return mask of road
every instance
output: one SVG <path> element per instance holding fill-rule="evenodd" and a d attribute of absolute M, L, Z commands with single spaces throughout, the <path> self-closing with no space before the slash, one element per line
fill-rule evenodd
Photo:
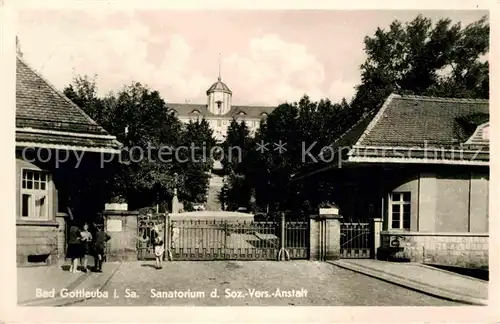
<path fill-rule="evenodd" d="M 279 262 L 259 261 L 216 261 L 212 262 L 167 262 L 161 270 L 155 269 L 152 262 L 136 262 L 124 263 L 103 289 L 108 291 L 108 299 L 90 299 L 74 306 L 262 306 L 277 306 L 286 305 L 309 306 L 451 306 L 459 304 L 435 298 L 394 285 L 322 262 L 300 261 Z M 217 297 L 212 296 L 217 289 Z M 152 289 L 156 291 L 152 297 Z"/>

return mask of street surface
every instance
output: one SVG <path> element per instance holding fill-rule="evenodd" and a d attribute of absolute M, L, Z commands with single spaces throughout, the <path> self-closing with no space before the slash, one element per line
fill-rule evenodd
<path fill-rule="evenodd" d="M 124 263 L 102 290 L 108 292 L 108 298 L 94 298 L 75 304 L 74 306 L 239 306 L 284 306 L 289 305 L 314 306 L 458 306 L 459 304 L 435 298 L 394 285 L 323 262 L 300 261 L 280 262 L 251 261 L 188 262 L 165 262 L 162 270 L 156 270 L 152 262 L 132 262 Z"/>

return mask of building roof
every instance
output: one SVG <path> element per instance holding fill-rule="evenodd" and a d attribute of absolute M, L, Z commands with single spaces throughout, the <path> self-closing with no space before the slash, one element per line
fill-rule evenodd
<path fill-rule="evenodd" d="M 489 165 L 489 138 L 477 140 L 478 134 L 483 134 L 489 118 L 489 100 L 484 100 L 430 97 L 418 96 L 404 96 L 392 94 L 373 118 L 360 135 L 359 129 L 352 129 L 356 134 L 350 137 L 356 141 L 349 143 L 352 147 L 348 154 L 348 162 L 358 162 L 377 163 L 381 162 L 408 163 L 479 165 Z M 474 137 L 474 141 L 469 140 Z"/>
<path fill-rule="evenodd" d="M 317 163 L 306 166 L 293 177 L 295 181 L 335 167 L 344 167 L 338 163 L 330 163 L 322 161 L 340 161 L 346 165 L 360 163 L 404 163 L 470 165 L 489 165 L 489 139 L 488 135 L 489 121 L 489 100 L 446 98 L 403 95 L 391 94 L 378 112 L 374 111 L 366 114 L 355 124 L 345 132 L 332 144 L 333 150 L 326 150 Z M 332 151 L 335 156 L 331 157 Z"/>
<path fill-rule="evenodd" d="M 465 143 L 479 125 L 489 121 L 489 100 L 462 99 L 413 96 L 402 96 L 393 94 L 388 99 L 357 142 L 356 146 L 375 146 L 422 147 L 431 144 L 446 147 L 453 147 Z"/>
<path fill-rule="evenodd" d="M 232 94 L 232 92 L 227 85 L 223 82 L 222 82 L 220 77 L 219 77 L 217 82 L 216 82 L 206 91 L 207 95 L 210 93 L 219 91 L 224 92 L 231 94 Z"/>
<path fill-rule="evenodd" d="M 65 147 L 77 147 L 81 150 L 89 149 L 93 150 L 102 149 L 116 151 L 121 145 L 118 141 L 99 125 L 82 110 L 47 81 L 18 56 L 16 66 L 16 144 L 21 147 L 27 144 L 45 146 L 49 144 L 55 147 L 58 143 Z"/>
<path fill-rule="evenodd" d="M 183 116 L 190 116 L 194 114 L 198 113 L 206 117 L 217 117 L 232 118 L 237 116 L 244 115 L 250 118 L 260 118 L 271 113 L 276 107 L 268 106 L 246 106 L 232 105 L 230 110 L 226 114 L 222 115 L 214 114 L 208 110 L 207 104 L 192 104 L 172 103 L 168 103 L 167 106 L 175 111 L 178 115 Z"/>

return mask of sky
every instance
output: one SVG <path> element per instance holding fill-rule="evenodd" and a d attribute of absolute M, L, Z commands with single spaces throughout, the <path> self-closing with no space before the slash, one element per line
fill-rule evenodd
<path fill-rule="evenodd" d="M 360 79 L 359 67 L 365 60 L 363 38 L 374 34 L 377 27 L 387 28 L 393 20 L 410 21 L 420 13 L 432 19 L 447 18 L 466 25 L 481 18 L 487 11 L 393 11 L 383 10 L 373 11 L 298 10 L 292 11 L 277 10 L 271 11 L 234 10 L 202 11 L 144 10 L 96 11 L 38 9 L 19 11 L 17 33 L 25 61 L 61 90 L 77 75 L 97 75 L 97 84 L 100 96 L 119 89 L 130 82 L 139 82 L 159 92 L 167 103 L 206 103 L 206 89 L 218 79 L 220 57 L 221 77 L 233 92 L 232 104 L 249 105 L 274 105 L 287 101 L 298 101 L 305 93 L 315 100 L 326 97 L 335 102 L 344 98 L 350 100 Z"/>

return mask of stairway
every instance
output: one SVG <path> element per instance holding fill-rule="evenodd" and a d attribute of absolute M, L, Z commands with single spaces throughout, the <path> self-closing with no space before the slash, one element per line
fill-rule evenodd
<path fill-rule="evenodd" d="M 209 183 L 209 187 L 207 197 L 207 201 L 205 205 L 206 210 L 209 211 L 222 211 L 221 204 L 219 201 L 219 193 L 220 193 L 223 186 L 223 177 L 212 173 L 211 176 Z"/>

